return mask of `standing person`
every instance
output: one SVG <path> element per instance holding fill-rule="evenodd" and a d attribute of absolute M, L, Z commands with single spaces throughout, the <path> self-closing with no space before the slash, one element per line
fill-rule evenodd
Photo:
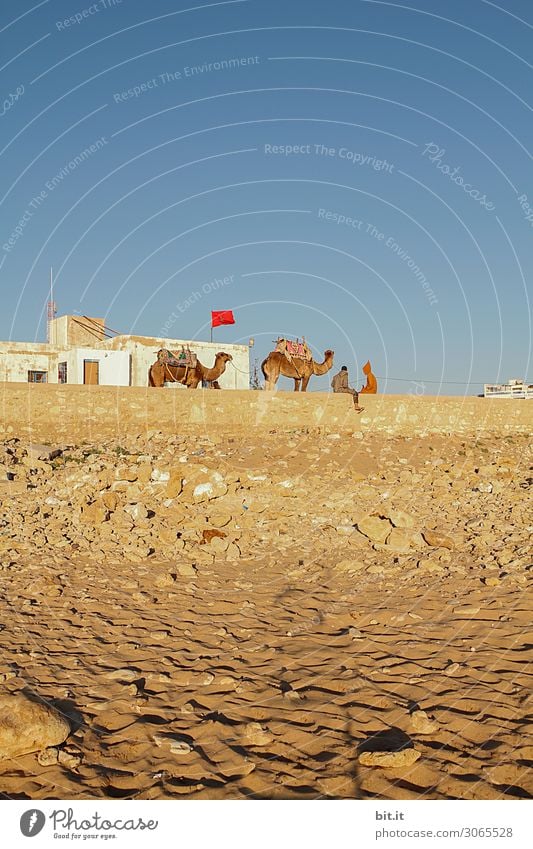
<path fill-rule="evenodd" d="M 346 366 L 342 366 L 340 371 L 333 377 L 331 384 L 334 393 L 341 393 L 350 394 L 353 396 L 355 412 L 361 413 L 365 408 L 360 407 L 358 402 L 359 398 L 357 391 L 349 386 L 348 370 Z"/>

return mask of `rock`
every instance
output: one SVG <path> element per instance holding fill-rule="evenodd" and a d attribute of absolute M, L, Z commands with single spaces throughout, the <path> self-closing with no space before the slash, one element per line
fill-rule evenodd
<path fill-rule="evenodd" d="M 457 607 L 453 608 L 453 612 L 457 614 L 468 616 L 476 616 L 480 611 L 479 606 L 471 605 L 462 605 Z"/>
<path fill-rule="evenodd" d="M 148 512 L 144 504 L 140 503 L 135 503 L 124 506 L 124 512 L 131 516 L 135 523 L 142 520 L 148 518 Z"/>
<path fill-rule="evenodd" d="M 372 542 L 384 543 L 392 529 L 392 525 L 388 519 L 382 519 L 377 516 L 368 516 L 357 522 L 357 529 L 365 536 L 369 538 Z"/>
<path fill-rule="evenodd" d="M 54 747 L 50 747 L 38 753 L 37 758 L 38 763 L 42 766 L 47 766 L 54 765 L 58 763 L 59 750 Z"/>
<path fill-rule="evenodd" d="M 226 552 L 229 548 L 230 544 L 228 540 L 217 536 L 212 539 L 210 547 L 213 551 L 221 553 Z"/>
<path fill-rule="evenodd" d="M 179 687 L 192 685 L 193 686 L 209 686 L 214 680 L 214 675 L 209 672 L 198 672 L 194 670 L 188 670 L 183 668 L 174 670 L 171 677 L 174 685 Z"/>
<path fill-rule="evenodd" d="M 415 527 L 415 519 L 404 511 L 397 509 L 391 509 L 385 514 L 385 518 L 387 518 L 391 521 L 395 528 L 408 529 Z"/>
<path fill-rule="evenodd" d="M 335 571 L 344 572 L 351 574 L 362 571 L 365 567 L 365 563 L 351 559 L 345 559 L 336 563 L 333 567 Z"/>
<path fill-rule="evenodd" d="M 424 735 L 427 734 L 433 734 L 439 730 L 439 724 L 430 719 L 425 711 L 421 710 L 417 710 L 411 714 L 408 729 L 408 733 L 415 733 Z"/>
<path fill-rule="evenodd" d="M 170 742 L 170 751 L 172 754 L 185 755 L 190 753 L 193 751 L 193 747 L 188 743 L 184 741 L 174 741 L 176 740 Z"/>
<path fill-rule="evenodd" d="M 386 542 L 386 546 L 397 552 L 405 552 L 409 551 L 411 544 L 412 531 L 398 527 L 394 527 L 388 536 Z"/>
<path fill-rule="evenodd" d="M 202 533 L 202 544 L 209 544 L 212 540 L 216 538 L 225 539 L 227 536 L 227 534 L 217 529 L 204 529 Z"/>
<path fill-rule="evenodd" d="M 198 571 L 191 565 L 186 563 L 182 563 L 177 566 L 177 570 L 180 575 L 184 577 L 196 577 Z"/>
<path fill-rule="evenodd" d="M 455 543 L 452 537 L 448 535 L 436 531 L 428 530 L 422 530 L 422 535 L 427 544 L 434 547 L 440 547 L 449 549 L 453 549 L 455 547 Z"/>
<path fill-rule="evenodd" d="M 383 768 L 403 768 L 412 766 L 421 756 L 421 753 L 413 748 L 407 748 L 400 751 L 393 752 L 379 751 L 361 753 L 359 757 L 359 763 L 365 766 L 377 766 Z"/>
<path fill-rule="evenodd" d="M 73 769 L 77 768 L 80 764 L 82 759 L 79 753 L 70 751 L 65 749 L 60 749 L 58 755 L 58 760 L 59 764 L 69 769 Z"/>
<path fill-rule="evenodd" d="M 22 693 L 0 696 L 0 760 L 6 760 L 59 745 L 65 741 L 71 730 L 68 721 L 63 717 L 52 707 L 46 704 L 32 700 Z"/>
<path fill-rule="evenodd" d="M 129 483 L 137 481 L 138 477 L 138 467 L 134 466 L 120 466 L 115 469 L 114 477 L 116 481 L 130 482 Z"/>
<path fill-rule="evenodd" d="M 154 586 L 161 589 L 167 588 L 174 585 L 176 579 L 169 573 L 165 573 L 167 574 L 160 575 L 156 578 L 154 582 Z"/>
<path fill-rule="evenodd" d="M 494 577 L 490 576 L 492 577 L 487 577 L 482 579 L 483 582 L 486 586 L 491 587 L 496 587 L 500 585 L 502 580 L 497 577 Z"/>
<path fill-rule="evenodd" d="M 250 745 L 259 746 L 267 745 L 273 740 L 273 736 L 267 731 L 257 722 L 249 722 L 245 728 L 245 736 L 246 740 Z"/>
<path fill-rule="evenodd" d="M 418 569 L 422 572 L 437 573 L 441 573 L 445 571 L 445 568 L 442 563 L 430 558 L 431 559 L 422 559 L 418 561 L 417 565 Z"/>
<path fill-rule="evenodd" d="M 137 670 L 128 668 L 119 668 L 119 669 L 108 671 L 110 672 L 105 673 L 105 677 L 112 680 L 126 681 L 129 682 L 133 681 L 138 678 L 140 674 Z"/>
<path fill-rule="evenodd" d="M 110 512 L 114 512 L 117 508 L 119 504 L 119 498 L 116 492 L 105 492 L 102 496 L 102 503 Z"/>
<path fill-rule="evenodd" d="M 109 513 L 106 507 L 101 500 L 97 500 L 82 507 L 81 519 L 82 523 L 95 526 L 107 521 Z"/>
<path fill-rule="evenodd" d="M 220 497 L 226 494 L 228 490 L 227 486 L 220 474 L 216 472 L 212 474 L 211 479 L 197 483 L 194 487 L 192 493 L 192 499 L 194 503 L 200 503 Z"/>
<path fill-rule="evenodd" d="M 183 468 L 179 469 L 171 469 L 170 476 L 165 489 L 165 496 L 172 499 L 175 498 L 181 494 L 183 490 Z"/>
<path fill-rule="evenodd" d="M 219 528 L 224 527 L 230 523 L 232 519 L 232 517 L 230 513 L 220 511 L 209 514 L 208 520 L 210 525 L 211 525 L 215 528 Z"/>
<path fill-rule="evenodd" d="M 30 443 L 26 446 L 27 456 L 35 460 L 46 461 L 51 461 L 62 455 L 62 449 L 56 448 L 52 448 L 51 446 L 37 443 Z"/>

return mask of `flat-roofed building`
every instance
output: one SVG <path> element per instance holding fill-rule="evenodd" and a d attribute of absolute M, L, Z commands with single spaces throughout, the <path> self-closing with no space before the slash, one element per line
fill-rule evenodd
<path fill-rule="evenodd" d="M 89 385 L 148 386 L 149 367 L 157 360 L 157 351 L 162 348 L 178 352 L 183 348 L 190 348 L 205 367 L 213 367 L 217 352 L 222 350 L 231 355 L 232 361 L 228 363 L 218 382 L 223 389 L 249 389 L 249 345 L 226 344 L 196 340 L 185 340 L 122 334 L 112 335 L 106 328 L 104 319 L 82 316 L 64 315 L 49 321 L 49 343 L 0 342 L 0 380 L 9 382 L 60 383 Z"/>

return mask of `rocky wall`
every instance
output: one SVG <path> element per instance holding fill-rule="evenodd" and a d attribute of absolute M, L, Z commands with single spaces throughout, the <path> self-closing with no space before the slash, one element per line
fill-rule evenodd
<path fill-rule="evenodd" d="M 154 388 L 16 384 L 0 383 L 0 437 L 19 436 L 41 441 L 52 440 L 89 441 L 118 437 L 128 433 L 142 434 L 160 430 L 175 433 L 201 429 L 218 431 L 320 429 L 345 433 L 380 432 L 390 435 L 424 435 L 430 433 L 486 434 L 531 433 L 533 426 L 533 401 L 467 397 L 360 396 L 366 411 L 361 415 L 354 413 L 351 396 L 319 393 L 195 390 L 182 391 Z"/>

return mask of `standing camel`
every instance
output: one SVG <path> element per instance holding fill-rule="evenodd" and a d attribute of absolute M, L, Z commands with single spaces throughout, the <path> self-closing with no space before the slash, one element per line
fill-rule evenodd
<path fill-rule="evenodd" d="M 265 390 L 271 390 L 275 388 L 280 375 L 294 379 L 294 391 L 300 391 L 305 392 L 311 375 L 321 375 L 326 373 L 333 367 L 334 351 L 326 350 L 324 356 L 324 360 L 321 364 L 314 361 L 292 356 L 290 361 L 281 351 L 272 351 L 263 362 L 261 367 L 265 380 Z"/>
<path fill-rule="evenodd" d="M 224 373 L 227 362 L 232 361 L 232 356 L 223 352 L 218 352 L 215 357 L 215 362 L 212 368 L 205 367 L 198 359 L 195 367 L 173 366 L 159 360 L 150 367 L 149 374 L 149 386 L 163 387 L 165 382 L 176 382 L 181 383 L 191 389 L 197 388 L 203 381 L 214 382 Z"/>

